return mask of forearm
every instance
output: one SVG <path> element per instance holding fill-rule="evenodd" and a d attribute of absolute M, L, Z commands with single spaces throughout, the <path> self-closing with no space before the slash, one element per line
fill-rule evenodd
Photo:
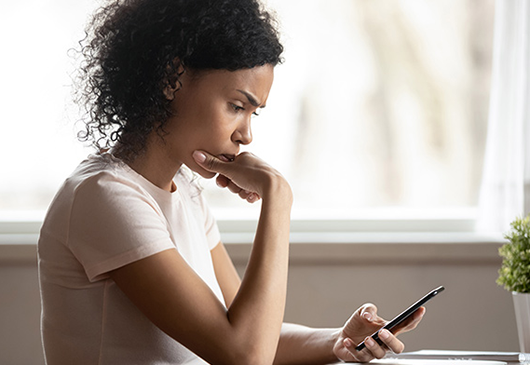
<path fill-rule="evenodd" d="M 333 347 L 338 337 L 340 329 L 316 329 L 287 323 L 282 326 L 282 330 L 274 364 L 277 365 L 320 365 L 333 363 L 339 361 L 333 352 Z"/>
<path fill-rule="evenodd" d="M 237 295 L 228 311 L 230 323 L 237 329 L 238 340 L 249 344 L 262 357 L 270 357 L 271 363 L 277 346 L 284 314 L 287 282 L 289 234 L 290 210 L 292 197 L 289 189 L 287 193 L 282 190 L 269 199 L 265 197 L 262 203 L 262 209 L 250 258 L 242 283 Z"/>

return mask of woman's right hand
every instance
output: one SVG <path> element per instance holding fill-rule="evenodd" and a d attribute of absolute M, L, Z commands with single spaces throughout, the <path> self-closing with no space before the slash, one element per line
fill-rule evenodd
<path fill-rule="evenodd" d="M 282 175 L 274 168 L 253 154 L 248 152 L 243 152 L 237 156 L 231 161 L 224 161 L 204 151 L 196 151 L 192 154 L 196 162 L 207 171 L 218 173 L 216 180 L 218 185 L 223 188 L 227 188 L 232 192 L 251 203 L 255 202 L 262 198 L 266 199 L 273 194 L 278 195 L 285 195 L 282 197 L 292 200 L 292 193 L 288 183 Z"/>

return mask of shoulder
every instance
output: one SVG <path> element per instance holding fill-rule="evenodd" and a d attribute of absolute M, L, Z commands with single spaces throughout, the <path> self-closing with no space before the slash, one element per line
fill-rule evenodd
<path fill-rule="evenodd" d="M 79 164 L 75 170 L 65 181 L 53 200 L 48 209 L 41 231 L 43 233 L 59 237 L 66 242 L 78 232 L 83 236 L 90 237 L 94 234 L 94 227 L 103 227 L 107 229 L 112 225 L 122 224 L 128 228 L 133 221 L 132 217 L 151 217 L 151 220 L 158 223 L 161 212 L 159 207 L 149 194 L 134 179 L 134 175 L 130 174 L 125 164 L 112 160 L 108 156 L 92 155 Z"/>
<path fill-rule="evenodd" d="M 113 205 L 126 205 L 131 203 L 131 201 L 145 200 L 150 200 L 150 196 L 142 186 L 138 178 L 132 173 L 130 168 L 120 160 L 114 158 L 110 155 L 103 155 L 97 154 L 90 156 L 79 164 L 72 174 L 67 178 L 59 190 L 51 204 L 48 211 L 48 215 L 52 215 L 55 212 L 64 212 L 61 214 L 69 214 L 75 206 L 80 206 L 86 209 L 89 207 L 105 209 L 110 206 L 111 210 Z"/>
<path fill-rule="evenodd" d="M 141 190 L 141 181 L 130 167 L 122 161 L 112 156 L 111 154 L 106 153 L 91 155 L 81 163 L 71 176 L 66 180 L 72 184 L 72 189 L 75 195 L 83 192 L 104 193 L 107 191 L 113 192 L 117 190 L 133 191 L 137 191 Z"/>

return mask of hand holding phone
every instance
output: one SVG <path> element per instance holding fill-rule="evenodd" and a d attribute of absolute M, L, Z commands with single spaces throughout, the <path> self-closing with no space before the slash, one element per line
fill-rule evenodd
<path fill-rule="evenodd" d="M 401 323 L 409 317 L 418 309 L 424 304 L 431 299 L 441 292 L 445 289 L 442 285 L 427 294 L 412 305 L 381 328 L 378 331 L 371 335 L 371 338 L 381 345 L 383 344 L 379 337 L 379 333 L 382 329 L 386 329 L 390 331 L 392 329 Z M 364 341 L 355 348 L 358 352 L 365 348 L 365 343 Z"/>

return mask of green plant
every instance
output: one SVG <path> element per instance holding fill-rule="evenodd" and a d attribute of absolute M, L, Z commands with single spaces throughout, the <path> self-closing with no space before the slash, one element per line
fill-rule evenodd
<path fill-rule="evenodd" d="M 503 258 L 502 266 L 499 271 L 499 277 L 496 282 L 507 290 L 522 293 L 530 293 L 530 214 L 525 218 L 518 218 L 511 223 L 512 230 L 503 236 L 510 241 L 505 244 L 499 249 L 499 253 Z"/>

